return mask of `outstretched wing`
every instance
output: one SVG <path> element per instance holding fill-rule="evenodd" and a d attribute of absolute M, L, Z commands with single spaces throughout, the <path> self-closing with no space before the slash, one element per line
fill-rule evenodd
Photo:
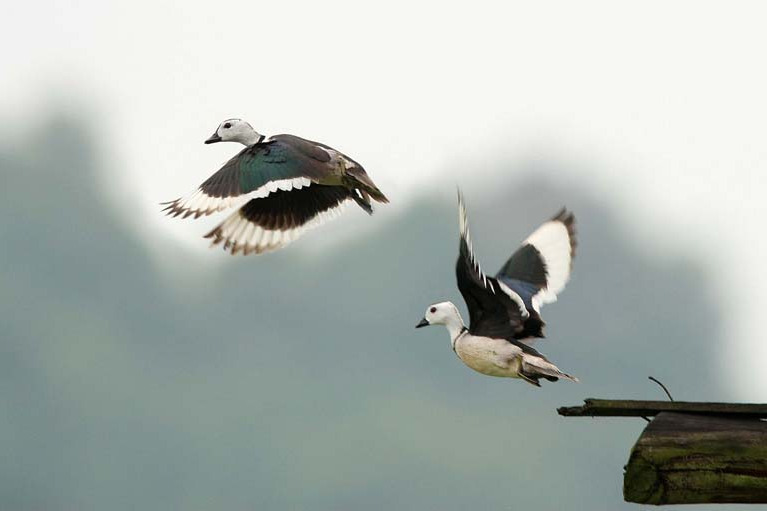
<path fill-rule="evenodd" d="M 352 198 L 351 191 L 341 186 L 333 186 L 313 184 L 309 187 L 287 191 L 278 190 L 267 197 L 251 200 L 205 236 L 211 239 L 214 245 L 222 243 L 225 250 L 229 250 L 233 255 L 241 251 L 244 255 L 267 252 L 281 248 L 294 241 L 308 230 L 321 224 L 337 215 L 347 199 Z"/>
<path fill-rule="evenodd" d="M 560 212 L 533 232 L 512 255 L 495 277 L 521 296 L 532 319 L 526 327 L 526 336 L 543 337 L 542 328 L 544 324 L 540 317 L 540 307 L 545 304 L 554 302 L 569 280 L 573 260 L 577 243 L 575 235 L 575 219 L 572 213 L 563 208 Z"/>
<path fill-rule="evenodd" d="M 319 183 L 328 175 L 329 169 L 326 164 L 331 158 L 330 154 L 322 148 L 300 138 L 288 135 L 278 135 L 267 141 L 245 148 L 189 195 L 164 204 L 168 215 L 198 218 L 242 203 L 244 198 L 263 198 L 274 192 L 305 188 L 313 183 Z"/>
<path fill-rule="evenodd" d="M 456 264 L 456 276 L 459 289 L 468 307 L 470 318 L 470 332 L 475 335 L 513 340 L 523 328 L 524 323 L 529 315 L 520 296 L 501 281 L 484 274 L 473 252 L 466 211 L 462 195 L 458 192 L 460 235 L 459 254 Z"/>

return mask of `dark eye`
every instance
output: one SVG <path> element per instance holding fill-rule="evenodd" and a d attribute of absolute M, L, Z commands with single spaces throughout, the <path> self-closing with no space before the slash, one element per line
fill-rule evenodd
<path fill-rule="evenodd" d="M 437 311 L 436 307 L 431 307 L 430 309 L 430 313 L 435 313 Z"/>
<path fill-rule="evenodd" d="M 227 123 L 229 122 L 225 123 L 223 127 L 225 128 L 223 129 L 227 129 L 231 128 L 231 123 Z"/>

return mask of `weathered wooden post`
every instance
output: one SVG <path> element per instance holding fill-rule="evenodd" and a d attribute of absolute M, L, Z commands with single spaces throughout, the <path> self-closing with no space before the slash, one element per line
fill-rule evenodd
<path fill-rule="evenodd" d="M 632 449 L 624 474 L 624 499 L 629 502 L 653 505 L 707 503 L 767 503 L 767 422 L 760 419 L 767 417 L 767 405 L 722 403 L 615 400 L 586 399 L 583 406 L 558 408 L 558 414 L 565 416 L 655 417 L 645 429 Z"/>

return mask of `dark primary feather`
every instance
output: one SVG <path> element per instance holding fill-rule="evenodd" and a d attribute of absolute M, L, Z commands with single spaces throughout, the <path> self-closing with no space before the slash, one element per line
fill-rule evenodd
<path fill-rule="evenodd" d="M 571 261 L 575 259 L 577 244 L 577 237 L 575 229 L 575 217 L 573 213 L 567 210 L 564 206 L 555 216 L 551 218 L 551 221 L 560 221 L 566 226 L 570 241 L 571 257 Z"/>
<path fill-rule="evenodd" d="M 250 222 L 269 230 L 287 230 L 299 227 L 309 222 L 319 214 L 334 208 L 338 206 L 350 197 L 350 192 L 342 187 L 321 185 L 313 185 L 309 187 L 288 191 L 278 190 L 267 197 L 251 200 L 240 209 L 241 214 Z"/>
<path fill-rule="evenodd" d="M 459 194 L 459 201 L 461 232 L 459 247 L 459 254 L 456 264 L 456 276 L 459 289 L 468 307 L 470 319 L 469 331 L 474 335 L 513 340 L 523 327 L 525 313 L 515 301 L 503 291 L 495 278 L 487 277 L 481 270 L 472 251 L 465 210 L 462 199 Z"/>

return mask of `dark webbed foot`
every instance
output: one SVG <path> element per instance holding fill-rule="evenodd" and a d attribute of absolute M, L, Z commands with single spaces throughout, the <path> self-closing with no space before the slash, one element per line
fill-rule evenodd
<path fill-rule="evenodd" d="M 364 197 L 360 195 L 359 191 L 355 189 L 352 192 L 352 197 L 357 204 L 370 215 L 374 212 L 372 206 L 369 201 L 366 201 Z"/>

